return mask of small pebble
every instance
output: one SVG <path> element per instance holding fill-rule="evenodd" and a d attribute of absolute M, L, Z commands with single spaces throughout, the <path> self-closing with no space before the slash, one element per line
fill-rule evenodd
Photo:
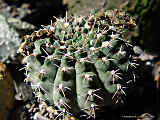
<path fill-rule="evenodd" d="M 28 109 L 31 107 L 30 103 L 29 105 L 28 103 L 25 107 Z"/>

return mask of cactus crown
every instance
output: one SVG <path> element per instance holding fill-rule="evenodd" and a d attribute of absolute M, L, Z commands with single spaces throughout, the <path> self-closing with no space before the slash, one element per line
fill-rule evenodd
<path fill-rule="evenodd" d="M 36 31 L 30 35 L 27 35 L 24 42 L 19 49 L 20 52 L 26 56 L 24 60 L 26 64 L 26 81 L 30 82 L 36 96 L 43 100 L 47 100 L 51 104 L 57 106 L 60 110 L 64 111 L 65 110 L 74 114 L 76 114 L 83 111 L 92 117 L 95 117 L 95 110 L 97 107 L 112 105 L 112 99 L 117 98 L 118 93 L 124 93 L 122 89 L 124 84 L 126 86 L 127 81 L 133 78 L 133 70 L 134 64 L 131 59 L 132 53 L 132 46 L 125 38 L 124 33 L 133 27 L 135 24 L 132 18 L 122 11 L 116 10 L 107 10 L 109 11 L 96 13 L 92 12 L 88 17 L 80 16 L 74 16 L 57 19 L 55 23 L 44 27 L 38 31 Z"/>

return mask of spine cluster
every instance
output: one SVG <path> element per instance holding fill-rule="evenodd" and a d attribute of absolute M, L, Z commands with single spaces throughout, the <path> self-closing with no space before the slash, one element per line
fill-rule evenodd
<path fill-rule="evenodd" d="M 43 26 L 43 28 L 25 37 L 25 41 L 18 50 L 25 56 L 24 62 L 25 61 L 26 77 L 25 81 L 30 82 L 36 96 L 41 100 L 47 101 L 51 104 L 58 107 L 62 112 L 76 114 L 82 111 L 90 117 L 96 118 L 95 113 L 97 109 L 106 106 L 111 106 L 114 100 L 116 102 L 123 99 L 120 99 L 122 94 L 125 95 L 123 88 L 127 86 L 130 81 L 134 79 L 134 68 L 137 64 L 132 61 L 132 46 L 125 38 L 125 32 L 133 28 L 135 24 L 132 18 L 122 11 L 114 10 L 108 10 L 110 11 L 95 13 L 91 13 L 88 17 L 80 16 L 74 16 L 62 18 L 56 18 L 56 22 L 52 24 L 47 26 Z"/>

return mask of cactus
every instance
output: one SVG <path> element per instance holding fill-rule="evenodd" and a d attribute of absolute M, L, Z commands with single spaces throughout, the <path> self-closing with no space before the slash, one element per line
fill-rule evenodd
<path fill-rule="evenodd" d="M 39 98 L 39 100 L 46 100 L 49 104 L 57 106 L 61 111 L 69 113 L 76 114 L 82 111 L 90 116 L 95 118 L 95 111 L 99 108 L 105 106 L 109 106 L 113 105 L 114 100 L 119 100 L 121 94 L 125 94 L 122 87 L 126 86 L 128 81 L 134 78 L 133 74 L 135 65 L 132 61 L 131 57 L 133 52 L 132 46 L 128 41 L 124 39 L 124 33 L 130 29 L 135 26 L 133 19 L 124 12 L 117 10 L 107 10 L 109 11 L 96 13 L 92 12 L 89 16 L 85 17 L 81 16 L 74 16 L 62 18 L 56 18 L 56 23 L 46 26 L 39 30 L 34 32 L 30 35 L 25 35 L 25 42 L 20 45 L 19 52 L 25 56 L 24 60 L 26 72 L 26 77 L 25 81 L 29 82 L 34 90 L 35 96 Z"/>

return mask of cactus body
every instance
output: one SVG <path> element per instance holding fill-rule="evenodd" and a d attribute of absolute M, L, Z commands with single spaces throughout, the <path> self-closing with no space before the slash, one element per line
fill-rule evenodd
<path fill-rule="evenodd" d="M 37 31 L 26 37 L 25 41 L 18 50 L 27 57 L 25 57 L 24 61 L 26 64 L 26 73 L 27 77 L 25 80 L 30 83 L 37 97 L 43 100 L 47 100 L 51 104 L 55 105 L 61 110 L 65 110 L 71 113 L 76 114 L 82 111 L 95 118 L 95 110 L 104 106 L 110 106 L 113 104 L 112 97 L 115 92 L 121 93 L 121 86 L 125 85 L 127 81 L 133 78 L 131 63 L 132 47 L 128 42 L 129 41 L 123 39 L 123 33 L 127 30 L 134 26 L 133 21 L 131 24 L 132 19 L 124 12 L 116 10 L 105 11 L 107 12 L 97 13 L 93 13 L 86 17 L 81 16 L 67 17 L 58 19 L 54 24 L 49 25 L 44 28 Z"/>

